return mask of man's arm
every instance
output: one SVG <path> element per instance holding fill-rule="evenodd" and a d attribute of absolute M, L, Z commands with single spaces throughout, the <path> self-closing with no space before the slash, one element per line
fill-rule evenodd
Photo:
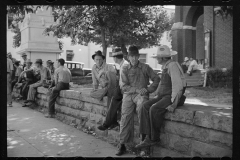
<path fill-rule="evenodd" d="M 125 92 L 131 93 L 135 93 L 137 89 L 137 87 L 132 87 L 129 83 L 129 81 L 127 76 L 128 70 L 127 71 L 127 66 L 128 65 L 124 66 L 123 66 L 121 74 L 120 72 L 121 80 L 120 87 L 123 93 L 127 93 Z"/>
<path fill-rule="evenodd" d="M 149 93 L 151 93 L 155 91 L 156 91 L 156 90 L 158 87 L 160 81 L 160 77 L 155 73 L 151 67 L 147 65 L 147 70 L 146 68 L 147 74 L 149 77 L 153 82 L 147 89 Z"/>
<path fill-rule="evenodd" d="M 169 63 L 168 70 L 170 77 L 171 75 L 172 89 L 171 102 L 173 103 L 178 93 L 183 90 L 183 83 L 181 78 L 181 74 L 179 69 L 176 63 L 171 63 L 170 65 Z"/>
<path fill-rule="evenodd" d="M 92 77 L 93 85 L 93 89 L 98 89 L 99 83 L 96 77 L 95 68 L 93 65 L 92 70 Z"/>
<path fill-rule="evenodd" d="M 114 72 L 116 74 L 117 73 L 115 68 L 112 66 L 114 65 L 108 64 L 107 63 L 108 67 L 108 71 Z"/>

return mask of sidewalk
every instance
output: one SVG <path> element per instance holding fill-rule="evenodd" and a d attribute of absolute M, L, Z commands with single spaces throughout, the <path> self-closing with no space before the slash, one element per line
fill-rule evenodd
<path fill-rule="evenodd" d="M 108 143 L 94 137 L 85 133 L 80 131 L 73 127 L 65 124 L 55 119 L 51 119 L 45 118 L 43 114 L 37 111 L 31 109 L 27 107 L 23 108 L 20 103 L 13 102 L 13 108 L 7 107 L 7 142 L 8 144 L 7 149 L 8 153 L 8 157 L 47 157 L 51 156 L 56 157 L 106 157 L 116 157 L 117 148 Z M 128 153 L 120 157 L 136 157 Z"/>

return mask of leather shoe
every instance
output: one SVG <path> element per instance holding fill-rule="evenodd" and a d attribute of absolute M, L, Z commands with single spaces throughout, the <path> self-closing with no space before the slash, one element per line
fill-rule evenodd
<path fill-rule="evenodd" d="M 46 114 L 45 117 L 48 118 L 55 118 L 55 115 L 53 114 Z"/>
<path fill-rule="evenodd" d="M 118 150 L 116 154 L 118 156 L 120 156 L 124 154 L 124 152 L 125 154 L 127 150 L 126 149 L 125 145 L 123 143 Z"/>
<path fill-rule="evenodd" d="M 160 142 L 160 140 L 157 140 L 153 141 L 146 137 L 144 141 L 140 142 L 140 144 L 136 145 L 135 148 L 138 149 L 139 149 L 152 146 Z"/>
<path fill-rule="evenodd" d="M 110 130 L 114 128 L 119 126 L 119 124 L 117 123 L 112 125 L 107 129 Z"/>
<path fill-rule="evenodd" d="M 102 131 L 104 131 L 108 129 L 108 126 L 107 128 L 104 124 L 97 127 L 97 128 Z"/>

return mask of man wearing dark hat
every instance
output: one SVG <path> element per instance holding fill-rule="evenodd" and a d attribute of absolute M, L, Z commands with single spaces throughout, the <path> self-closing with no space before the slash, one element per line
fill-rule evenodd
<path fill-rule="evenodd" d="M 26 65 L 27 59 L 27 54 L 25 53 L 23 53 L 21 57 L 22 57 L 24 62 L 23 63 L 23 71 L 24 69 L 25 68 L 27 64 Z"/>
<path fill-rule="evenodd" d="M 22 69 L 20 65 L 20 60 L 16 60 L 14 64 L 14 65 L 16 68 L 15 77 L 13 81 L 12 82 L 12 92 L 15 85 L 18 81 L 22 72 Z"/>
<path fill-rule="evenodd" d="M 180 65 L 172 60 L 172 56 L 177 54 L 176 50 L 171 52 L 169 47 L 165 45 L 158 47 L 157 54 L 152 58 L 156 58 L 159 64 L 162 65 L 162 71 L 163 69 L 161 80 L 157 92 L 157 96 L 152 99 L 148 101 L 144 102 L 140 110 L 139 115 L 142 119 L 139 124 L 139 130 L 142 135 L 142 142 L 135 147 L 139 149 L 144 147 L 148 147 L 156 144 L 160 142 L 160 131 L 164 118 L 164 116 L 167 111 L 174 112 L 174 109 L 178 106 L 180 98 L 181 98 L 186 86 L 186 82 L 184 74 Z"/>
<path fill-rule="evenodd" d="M 118 75 L 119 82 L 114 90 L 114 93 L 109 106 L 105 121 L 103 124 L 103 125 L 98 126 L 98 129 L 101 130 L 111 129 L 114 128 L 119 125 L 117 121 L 117 112 L 121 112 L 120 111 L 122 103 L 122 100 L 123 96 L 121 92 L 119 84 L 121 83 L 120 76 Z M 122 67 L 128 63 L 127 61 L 123 59 L 123 54 L 120 48 L 115 48 L 112 54 L 114 61 L 114 62 L 120 65 L 120 72 L 121 74 Z"/>
<path fill-rule="evenodd" d="M 105 60 L 104 62 L 105 56 L 101 54 L 103 53 L 101 51 L 97 51 L 93 56 L 92 54 L 92 59 L 94 60 L 96 64 L 93 65 L 92 70 L 93 89 L 93 90 L 90 95 L 91 97 L 96 98 L 102 99 L 103 97 L 103 96 L 107 95 L 108 97 L 107 107 L 108 106 L 109 106 L 111 98 L 113 94 L 113 88 L 115 88 L 116 82 L 116 71 L 112 65 L 108 64 L 106 64 Z M 98 90 L 98 89 L 100 85 L 100 90 Z M 99 91 L 103 91 L 102 93 Z"/>
<path fill-rule="evenodd" d="M 8 59 L 8 53 L 7 56 L 7 103 L 8 107 L 12 107 L 12 94 L 11 96 L 12 92 L 12 88 L 11 90 L 12 86 L 11 88 L 12 77 L 13 67 L 12 61 L 9 57 Z"/>
<path fill-rule="evenodd" d="M 119 156 L 123 154 L 127 151 L 125 145 L 127 143 L 133 142 L 134 136 L 134 115 L 135 105 L 139 116 L 139 110 L 144 102 L 146 102 L 149 98 L 149 94 L 156 90 L 160 80 L 159 76 L 156 74 L 150 66 L 139 61 L 139 56 L 140 56 L 138 48 L 135 46 L 130 46 L 128 52 L 128 59 L 130 62 L 130 64 L 123 66 L 121 73 L 121 80 L 120 87 L 122 91 L 123 95 L 122 106 L 122 114 L 120 124 L 120 146 L 118 152 L 115 154 Z M 153 83 L 148 87 L 150 79 Z M 140 123 L 143 119 L 139 119 Z"/>
<path fill-rule="evenodd" d="M 44 81 L 51 79 L 49 70 L 48 70 L 46 66 L 45 68 L 42 64 L 42 59 L 36 59 L 35 63 L 36 67 L 40 70 L 40 77 L 41 75 L 40 81 L 37 82 L 29 86 L 28 96 L 26 101 L 23 103 L 26 103 L 22 106 L 25 107 L 31 105 L 33 104 L 31 103 L 33 103 L 35 99 L 36 89 L 41 86 L 43 85 Z"/>

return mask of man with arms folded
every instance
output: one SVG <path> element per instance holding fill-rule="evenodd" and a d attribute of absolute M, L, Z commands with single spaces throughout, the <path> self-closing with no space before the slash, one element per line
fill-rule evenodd
<path fill-rule="evenodd" d="M 131 63 L 123 66 L 121 73 L 121 80 L 120 87 L 122 91 L 123 95 L 122 106 L 122 114 L 120 124 L 120 144 L 119 149 L 116 155 L 120 156 L 126 152 L 125 144 L 128 143 L 133 142 L 134 136 L 134 115 L 135 105 L 139 117 L 139 121 L 145 121 L 139 114 L 139 110 L 144 102 L 146 102 L 149 98 L 149 94 L 156 90 L 160 80 L 159 76 L 156 74 L 150 66 L 139 61 L 139 56 L 140 56 L 138 48 L 135 46 L 130 46 L 128 52 L 128 59 Z M 154 82 L 148 87 L 149 83 L 149 79 Z"/>

